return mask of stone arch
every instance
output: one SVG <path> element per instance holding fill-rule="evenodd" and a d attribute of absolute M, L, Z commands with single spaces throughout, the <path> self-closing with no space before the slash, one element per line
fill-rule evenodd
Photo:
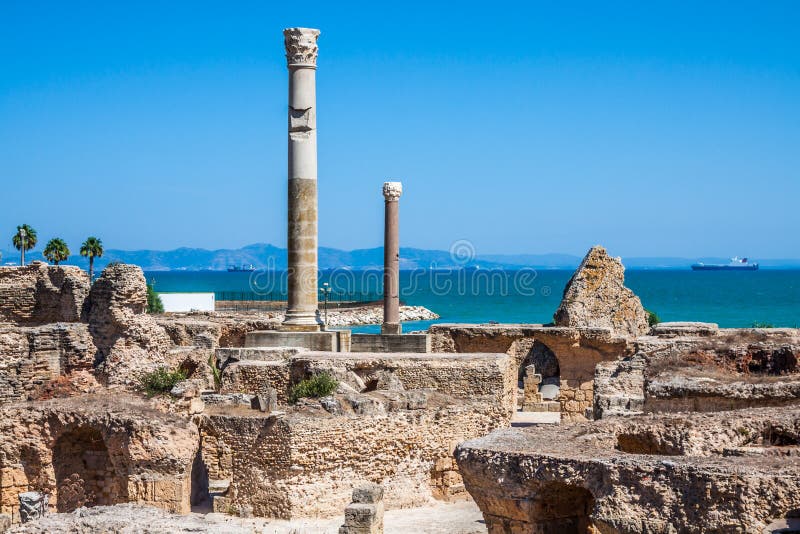
<path fill-rule="evenodd" d="M 534 365 L 536 369 L 536 373 L 542 376 L 542 384 L 549 384 L 560 385 L 560 364 L 557 356 L 549 347 L 540 341 L 536 340 L 523 358 L 518 372 L 519 380 L 523 379 L 526 367 L 530 365 Z"/>
<path fill-rule="evenodd" d="M 82 506 L 111 505 L 128 501 L 127 479 L 124 473 L 118 473 L 102 433 L 97 429 L 87 426 L 79 426 L 61 434 L 56 440 L 53 447 L 53 463 L 56 485 L 56 503 L 58 512 L 71 512 Z"/>
<path fill-rule="evenodd" d="M 582 486 L 556 481 L 550 481 L 541 485 L 534 498 L 533 509 L 533 521 L 537 528 L 536 532 L 542 534 L 587 534 L 592 524 L 591 515 L 594 507 L 595 499 L 591 492 Z"/>

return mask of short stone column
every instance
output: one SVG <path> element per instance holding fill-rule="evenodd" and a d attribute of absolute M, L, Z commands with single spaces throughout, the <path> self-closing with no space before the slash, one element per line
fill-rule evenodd
<path fill-rule="evenodd" d="M 524 391 L 523 404 L 523 411 L 537 411 L 536 406 L 541 404 L 543 400 L 542 396 L 539 392 L 539 386 L 542 381 L 542 376 L 536 373 L 535 366 L 533 365 L 528 365 L 525 369 L 525 374 L 523 378 Z"/>
<path fill-rule="evenodd" d="M 315 76 L 318 51 L 317 40 L 320 30 L 305 28 L 289 28 L 284 30 L 287 64 L 289 72 L 288 145 L 288 305 L 282 329 L 296 331 L 319 331 L 321 326 L 318 309 L 317 287 L 318 251 L 318 233 L 316 101 Z"/>
<path fill-rule="evenodd" d="M 41 518 L 47 513 L 49 495 L 38 492 L 32 491 L 20 493 L 18 497 L 20 505 L 19 513 L 21 522 L 23 523 Z"/>
<path fill-rule="evenodd" d="M 384 285 L 384 317 L 381 329 L 381 334 L 400 334 L 402 330 L 399 311 L 399 293 L 400 289 L 399 274 L 399 199 L 402 194 L 402 182 L 384 182 L 383 187 L 383 193 L 385 200 L 384 265 L 383 281 Z"/>
<path fill-rule="evenodd" d="M 345 508 L 345 523 L 339 528 L 339 534 L 383 534 L 384 507 L 383 502 L 383 486 L 376 484 L 370 483 L 354 488 L 352 496 L 352 503 Z"/>

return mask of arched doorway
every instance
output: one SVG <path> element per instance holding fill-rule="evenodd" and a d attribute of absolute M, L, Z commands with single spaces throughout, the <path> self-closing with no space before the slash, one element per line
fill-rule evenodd
<path fill-rule="evenodd" d="M 80 427 L 59 437 L 53 448 L 53 463 L 56 481 L 56 499 L 58 512 L 71 512 L 82 506 L 109 505 L 127 501 L 127 484 L 125 478 L 118 475 L 110 459 L 108 450 L 100 432 L 95 429 L 87 427 Z"/>
<path fill-rule="evenodd" d="M 519 380 L 523 379 L 526 367 L 530 365 L 534 365 L 537 373 L 542 376 L 543 384 L 551 384 L 558 385 L 560 376 L 560 368 L 557 356 L 548 346 L 539 341 L 535 341 L 521 363 L 519 370 Z"/>

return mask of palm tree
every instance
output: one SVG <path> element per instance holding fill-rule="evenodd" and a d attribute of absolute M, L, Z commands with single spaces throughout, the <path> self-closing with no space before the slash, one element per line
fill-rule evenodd
<path fill-rule="evenodd" d="M 14 247 L 21 252 L 21 259 L 20 263 L 23 267 L 25 264 L 25 252 L 34 248 L 37 243 L 37 234 L 35 230 L 27 224 L 24 224 L 17 226 L 17 233 L 13 236 L 12 241 Z"/>
<path fill-rule="evenodd" d="M 80 251 L 80 255 L 89 258 L 89 269 L 90 281 L 93 281 L 94 275 L 94 257 L 102 257 L 104 251 L 101 240 L 95 237 L 88 237 L 81 247 Z"/>
<path fill-rule="evenodd" d="M 63 239 L 59 238 L 52 238 L 47 244 L 44 249 L 43 254 L 46 259 L 56 265 L 63 261 L 67 260 L 71 253 L 67 245 Z"/>

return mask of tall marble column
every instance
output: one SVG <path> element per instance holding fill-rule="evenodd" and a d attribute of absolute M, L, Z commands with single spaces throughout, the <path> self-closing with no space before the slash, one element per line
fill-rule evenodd
<path fill-rule="evenodd" d="M 287 28 L 284 33 L 287 63 L 289 72 L 288 146 L 288 304 L 283 329 L 295 331 L 318 331 L 322 323 L 319 316 L 317 293 L 318 246 L 317 213 L 317 155 L 315 75 L 318 50 L 317 41 L 320 31 L 316 29 L 302 28 Z"/>
<path fill-rule="evenodd" d="M 383 280 L 384 284 L 384 318 L 381 328 L 381 334 L 400 334 L 402 330 L 399 313 L 399 204 L 399 199 L 402 194 L 402 182 L 384 182 L 383 187 L 383 193 L 385 200 L 384 264 Z"/>

